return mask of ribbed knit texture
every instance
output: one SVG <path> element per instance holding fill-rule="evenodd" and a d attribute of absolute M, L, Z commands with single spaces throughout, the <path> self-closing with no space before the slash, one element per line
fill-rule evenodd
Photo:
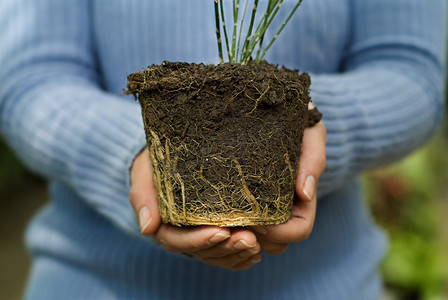
<path fill-rule="evenodd" d="M 248 271 L 234 272 L 207 266 L 195 260 L 168 253 L 140 235 L 133 211 L 128 200 L 130 167 L 134 158 L 145 146 L 140 110 L 134 99 L 122 95 L 127 75 L 162 60 L 217 63 L 213 9 L 211 1 L 197 0 L 180 1 L 120 0 L 1 0 L 0 6 L 0 132 L 28 166 L 51 181 L 51 202 L 33 220 L 27 233 L 27 244 L 34 258 L 26 299 L 368 299 L 377 299 L 381 290 L 376 268 L 385 250 L 385 238 L 371 222 L 355 177 L 364 170 L 397 160 L 424 143 L 435 130 L 442 117 L 445 55 L 446 1 L 388 0 L 305 0 L 266 58 L 271 62 L 311 73 L 311 97 L 323 114 L 328 135 L 327 168 L 320 181 L 318 210 L 315 227 L 309 239 L 302 243 L 292 244 L 284 254 L 277 256 L 263 255 L 263 261 Z M 295 1 L 286 0 L 277 21 L 282 21 Z M 279 22 L 272 25 L 271 34 L 279 27 Z"/>

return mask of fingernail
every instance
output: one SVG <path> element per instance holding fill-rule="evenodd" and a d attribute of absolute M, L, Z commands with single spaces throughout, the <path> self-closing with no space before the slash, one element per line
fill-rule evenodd
<path fill-rule="evenodd" d="M 312 101 L 309 101 L 308 106 L 308 110 L 311 110 L 315 108 L 315 107 Z"/>
<path fill-rule="evenodd" d="M 231 235 L 227 234 L 221 232 L 219 232 L 217 233 L 209 239 L 209 243 L 212 245 L 215 245 L 231 237 L 229 236 Z"/>
<path fill-rule="evenodd" d="M 145 206 L 141 208 L 139 212 L 139 224 L 142 234 L 147 227 L 152 221 L 152 219 L 149 208 Z"/>
<path fill-rule="evenodd" d="M 243 258 L 248 258 L 258 253 L 259 253 L 259 251 L 254 249 L 247 249 L 245 250 L 244 250 L 240 252 L 239 251 L 239 256 Z"/>
<path fill-rule="evenodd" d="M 267 235 L 268 232 L 266 228 L 262 227 L 253 227 L 253 230 L 257 232 L 259 234 L 263 235 Z"/>
<path fill-rule="evenodd" d="M 243 240 L 241 240 L 239 241 L 233 245 L 233 248 L 236 250 L 244 250 L 250 248 L 252 248 L 256 246 L 256 244 L 252 245 L 249 244 L 245 241 Z"/>
<path fill-rule="evenodd" d="M 310 176 L 307 177 L 303 188 L 303 193 L 305 194 L 309 201 L 312 201 L 314 195 L 315 189 L 315 181 L 314 177 L 310 175 Z"/>
<path fill-rule="evenodd" d="M 261 262 L 261 256 L 259 257 L 255 257 L 250 259 L 251 262 L 255 264 Z"/>

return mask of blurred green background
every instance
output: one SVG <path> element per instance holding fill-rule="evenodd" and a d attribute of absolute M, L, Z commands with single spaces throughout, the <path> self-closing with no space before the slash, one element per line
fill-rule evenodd
<path fill-rule="evenodd" d="M 369 172 L 363 176 L 364 186 L 374 219 L 389 235 L 389 250 L 383 262 L 381 269 L 387 287 L 388 295 L 385 299 L 404 299 L 408 300 L 419 299 L 429 300 L 448 299 L 448 159 L 448 126 L 446 121 L 436 135 L 426 146 L 396 164 Z"/>
<path fill-rule="evenodd" d="M 29 269 L 30 261 L 23 243 L 23 237 L 27 224 L 35 211 L 47 201 L 47 196 L 46 183 L 42 179 L 31 174 L 25 169 L 10 149 L 5 144 L 0 138 L 0 202 L 1 206 L 0 213 L 0 235 L 1 239 L 0 254 L 0 299 L 11 300 L 17 300 L 21 299 L 25 282 Z"/>
<path fill-rule="evenodd" d="M 425 300 L 448 299 L 448 143 L 448 125 L 446 120 L 437 133 L 426 146 L 394 165 L 374 170 L 363 176 L 364 188 L 375 219 L 388 234 L 390 239 L 390 247 L 381 269 L 387 289 L 383 300 L 406 300 L 421 299 Z M 27 224 L 33 213 L 47 201 L 46 182 L 27 171 L 13 153 L 0 138 L 0 197 L 2 206 L 0 220 L 0 235 L 2 239 L 0 250 L 0 299 L 20 300 L 29 267 L 29 258 L 23 245 L 23 235 Z"/>

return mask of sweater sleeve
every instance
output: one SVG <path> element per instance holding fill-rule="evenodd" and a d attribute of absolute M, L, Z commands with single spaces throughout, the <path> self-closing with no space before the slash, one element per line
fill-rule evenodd
<path fill-rule="evenodd" d="M 121 228 L 130 233 L 139 234 L 134 212 L 129 204 L 129 170 L 134 158 L 146 146 L 140 109 L 137 103 L 125 97 L 107 93 L 102 90 L 95 60 L 91 24 L 89 0 L 64 1 L 54 0 L 1 0 L 0 5 L 0 123 L 2 135 L 26 164 L 33 170 L 51 180 L 59 181 L 71 187 L 93 208 Z"/>
<path fill-rule="evenodd" d="M 350 38 L 341 66 L 342 72 L 334 74 L 312 74 L 311 97 L 325 117 L 323 119 L 327 129 L 327 165 L 326 170 L 320 180 L 319 193 L 323 195 L 333 191 L 364 170 L 393 162 L 401 158 L 423 144 L 435 131 L 442 118 L 444 110 L 444 84 L 446 21 L 446 0 L 435 0 L 430 3 L 416 0 L 397 1 L 383 0 L 370 1 L 360 0 L 351 0 L 351 11 Z"/>

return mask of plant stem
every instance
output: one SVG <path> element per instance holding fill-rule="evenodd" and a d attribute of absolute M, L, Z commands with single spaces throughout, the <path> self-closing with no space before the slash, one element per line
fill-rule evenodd
<path fill-rule="evenodd" d="M 273 1 L 269 3 L 273 5 L 268 7 L 267 13 L 263 16 L 263 19 L 258 26 L 256 32 L 257 33 L 254 37 L 250 44 L 250 47 L 249 52 L 252 53 L 255 47 L 259 42 L 261 38 L 263 38 L 267 29 L 270 25 L 277 13 L 281 6 L 283 2 L 283 0 L 276 0 L 278 1 Z M 257 52 L 257 56 L 255 60 L 256 62 L 260 62 L 259 54 Z M 259 51 L 261 51 L 261 44 L 259 44 Z M 250 62 L 249 61 L 248 59 L 246 63 Z M 264 23 L 262 27 L 262 22 Z"/>
<path fill-rule="evenodd" d="M 273 38 L 265 49 L 258 61 L 261 61 L 273 43 L 277 38 L 283 29 L 289 21 L 299 6 L 301 5 L 302 1 L 303 0 L 299 0 L 298 2 L 287 18 L 283 23 L 281 27 L 277 32 Z"/>
<path fill-rule="evenodd" d="M 252 11 L 251 19 L 248 31 L 244 44 L 242 52 L 242 55 L 240 60 L 242 64 L 246 64 L 244 63 L 247 59 L 248 56 L 250 61 L 250 54 L 251 54 L 248 50 L 249 43 L 251 39 L 253 26 L 255 19 L 255 17 L 257 10 L 259 0 L 255 0 L 254 3 L 254 5 Z"/>
<path fill-rule="evenodd" d="M 216 25 L 216 32 L 218 48 L 219 59 L 220 63 L 222 63 L 224 62 L 223 57 L 222 44 L 220 32 L 220 26 L 219 13 L 218 0 L 214 0 L 215 19 Z"/>
<path fill-rule="evenodd" d="M 236 48 L 237 28 L 237 24 L 239 11 L 239 0 L 233 0 L 233 18 L 234 22 L 233 26 L 232 43 L 231 49 L 233 57 L 233 60 L 229 61 L 233 63 L 234 63 L 236 59 L 237 55 Z"/>
<path fill-rule="evenodd" d="M 224 34 L 226 47 L 227 52 L 228 54 L 229 60 L 231 63 L 233 59 L 232 57 L 233 53 L 230 51 L 230 47 L 227 33 L 226 26 L 225 17 L 224 13 L 223 0 L 219 0 L 220 7 L 221 13 L 222 26 Z"/>
<path fill-rule="evenodd" d="M 268 26 L 267 27 L 267 22 L 268 18 L 272 12 L 274 7 L 277 5 L 278 1 L 270 0 L 269 0 L 267 9 L 265 14 L 263 17 L 263 28 L 265 28 L 264 32 L 261 35 L 260 40 L 258 44 L 257 55 L 255 60 L 258 61 L 262 47 L 263 42 L 264 40 L 265 32 Z"/>
<path fill-rule="evenodd" d="M 284 0 L 268 0 L 266 8 L 262 17 L 254 27 L 258 8 L 259 0 L 246 0 L 244 11 L 242 15 L 240 23 L 238 24 L 239 11 L 240 7 L 240 0 L 232 0 L 233 10 L 233 28 L 231 42 L 228 37 L 224 8 L 224 0 L 214 0 L 216 32 L 220 64 L 224 62 L 223 57 L 223 47 L 221 37 L 222 30 L 225 40 L 225 44 L 228 56 L 229 62 L 233 63 L 248 64 L 251 59 L 255 48 L 257 47 L 255 62 L 260 62 L 296 11 L 301 4 L 303 0 L 298 0 L 284 22 L 266 47 L 262 49 L 263 44 L 267 30 L 283 4 Z M 253 5 L 249 24 L 245 37 L 242 33 L 245 19 L 250 13 L 246 13 L 250 1 Z M 242 43 L 242 51 L 239 50 Z"/>
<path fill-rule="evenodd" d="M 249 0 L 246 0 L 246 2 L 244 10 L 241 21 L 240 28 L 238 36 L 238 41 L 236 54 L 235 58 L 239 56 L 240 52 L 240 46 L 241 42 L 242 30 L 244 24 L 244 20 L 246 15 L 247 8 L 248 6 Z"/>

